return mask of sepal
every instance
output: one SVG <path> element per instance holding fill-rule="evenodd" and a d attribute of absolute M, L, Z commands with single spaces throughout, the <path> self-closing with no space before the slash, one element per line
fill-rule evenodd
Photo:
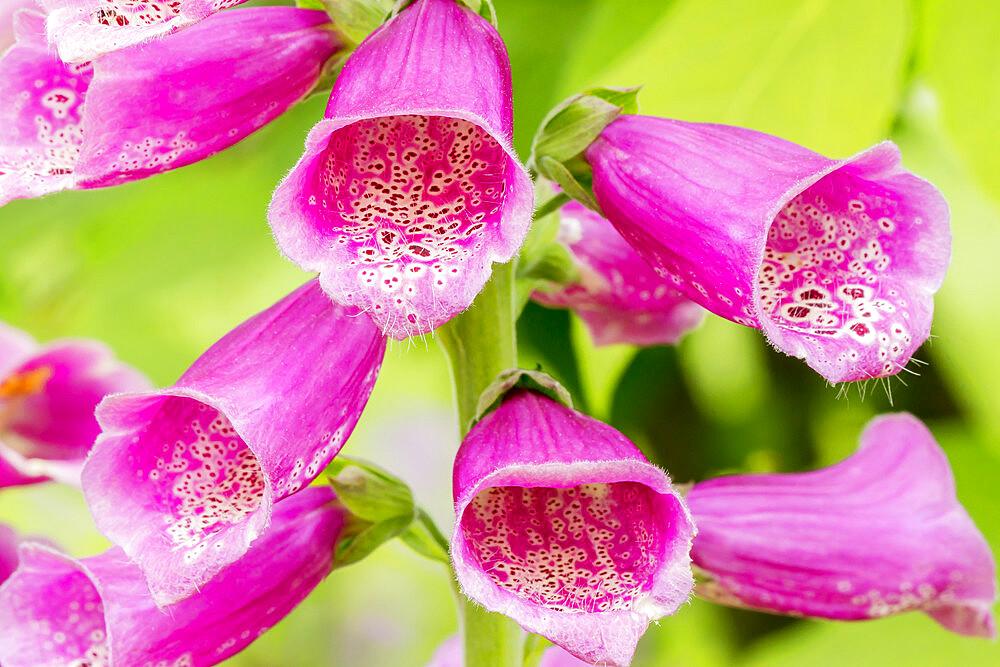
<path fill-rule="evenodd" d="M 538 370 L 526 370 L 517 368 L 501 372 L 497 377 L 482 393 L 477 404 L 476 414 L 471 425 L 475 424 L 500 404 L 508 392 L 516 389 L 520 389 L 538 392 L 559 403 L 571 409 L 573 405 L 572 397 L 566 388 L 545 372 Z"/>
<path fill-rule="evenodd" d="M 638 112 L 637 96 L 639 88 L 599 88 L 590 89 L 569 98 L 558 105 L 546 116 L 534 138 L 529 165 L 542 176 L 557 183 L 570 197 L 595 211 L 601 212 L 592 193 L 592 171 L 588 163 L 579 156 L 601 134 L 602 130 L 623 113 L 633 114 Z"/>

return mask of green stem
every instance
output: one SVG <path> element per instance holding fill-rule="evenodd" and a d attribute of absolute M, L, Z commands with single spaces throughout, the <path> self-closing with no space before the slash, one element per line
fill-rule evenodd
<path fill-rule="evenodd" d="M 462 438 L 466 435 L 474 418 L 480 394 L 502 371 L 517 367 L 517 356 L 514 299 L 515 261 L 507 264 L 494 266 L 492 277 L 469 309 L 436 330 L 436 336 L 449 359 Z M 523 667 L 524 633 L 514 622 L 500 614 L 488 612 L 456 590 L 461 631 L 464 637 L 465 665 L 472 667 Z"/>
<path fill-rule="evenodd" d="M 468 432 L 481 393 L 501 372 L 517 366 L 514 296 L 514 261 L 506 264 L 494 266 L 492 277 L 469 309 L 436 330 L 435 335 L 444 349 L 450 364 L 462 438 Z"/>

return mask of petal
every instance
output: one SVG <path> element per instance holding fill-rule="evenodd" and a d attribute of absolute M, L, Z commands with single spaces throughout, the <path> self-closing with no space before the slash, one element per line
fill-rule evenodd
<path fill-rule="evenodd" d="M 83 100 L 92 77 L 92 68 L 89 63 L 69 66 L 50 53 L 44 37 L 44 18 L 39 13 L 24 10 L 15 16 L 17 43 L 0 58 L 0 99 L 14 101 L 0 105 L 0 206 L 14 199 L 35 197 L 73 187 L 76 182 L 73 172 L 83 138 L 81 119 Z"/>
<path fill-rule="evenodd" d="M 689 554 L 694 528 L 683 502 L 665 473 L 648 463 L 633 444 L 612 428 L 537 394 L 516 389 L 466 436 L 456 458 L 454 484 L 457 518 L 452 540 L 452 558 L 462 591 L 489 610 L 504 613 L 530 631 L 544 636 L 582 660 L 626 666 L 650 620 L 674 613 L 687 599 L 693 584 Z"/>
<path fill-rule="evenodd" d="M 15 43 L 14 24 L 14 14 L 21 9 L 29 9 L 36 8 L 37 5 L 34 0 L 4 0 L 0 5 L 0 55 Z"/>
<path fill-rule="evenodd" d="M 704 310 L 684 296 L 673 283 L 661 277 L 621 236 L 605 218 L 576 202 L 570 202 L 560 209 L 560 240 L 570 248 L 580 270 L 581 280 L 578 284 L 564 285 L 553 291 L 536 291 L 532 298 L 543 305 L 573 309 L 585 321 L 596 345 L 625 343 L 643 346 L 677 343 L 682 336 L 702 322 Z"/>
<path fill-rule="evenodd" d="M 0 487 L 52 479 L 79 486 L 79 471 L 100 429 L 94 415 L 95 408 L 104 396 L 112 393 L 147 389 L 151 384 L 140 372 L 117 360 L 107 345 L 91 340 L 61 340 L 37 348 L 15 366 L 0 374 L 0 461 Z"/>
<path fill-rule="evenodd" d="M 836 465 L 809 473 L 722 477 L 695 485 L 686 498 L 700 530 L 691 552 L 695 564 L 714 579 L 697 591 L 720 602 L 781 613 L 847 620 L 876 618 L 913 609 L 923 610 L 950 629 L 965 634 L 992 637 L 996 634 L 991 608 L 997 598 L 996 568 L 985 540 L 955 496 L 954 482 L 945 456 L 925 426 L 913 416 L 905 413 L 879 416 L 865 428 L 858 453 Z"/>
<path fill-rule="evenodd" d="M 40 544 L 22 546 L 20 567 L 0 590 L 0 659 L 6 667 L 35 667 L 42 664 L 173 665 L 214 665 L 242 650 L 300 603 L 332 569 L 333 554 L 344 522 L 342 510 L 334 502 L 336 498 L 329 487 L 313 487 L 277 505 L 271 526 L 240 561 L 234 563 L 192 597 L 161 611 L 149 596 L 141 572 L 118 547 L 97 556 L 76 560 Z"/>
<path fill-rule="evenodd" d="M 691 298 L 711 311 L 739 323 L 763 329 L 771 342 L 784 352 L 802 358 L 828 380 L 836 382 L 891 375 L 901 370 L 929 334 L 934 294 L 941 284 L 951 254 L 947 204 L 934 187 L 901 167 L 897 148 L 887 141 L 845 160 L 832 160 L 782 139 L 742 128 L 625 115 L 611 123 L 585 153 L 594 170 L 594 191 L 604 213 L 635 249 Z"/>
<path fill-rule="evenodd" d="M 511 148 L 512 125 L 510 67 L 504 45 L 493 27 L 472 11 L 450 0 L 418 0 L 367 38 L 349 58 L 334 87 L 325 117 L 308 135 L 304 155 L 275 191 L 268 217 L 281 251 L 305 270 L 319 272 L 322 286 L 337 302 L 362 308 L 390 335 L 398 339 L 427 332 L 468 307 L 489 277 L 492 263 L 510 261 L 524 239 L 534 201 L 530 179 Z"/>
<path fill-rule="evenodd" d="M 48 11 L 47 31 L 49 41 L 56 45 L 60 57 L 67 62 L 80 62 L 92 60 L 101 55 L 164 36 L 191 25 L 220 10 L 240 4 L 247 0 L 159 0 L 152 2 L 129 0 L 38 0 Z"/>
<path fill-rule="evenodd" d="M 341 47 L 340 37 L 329 28 L 329 19 L 324 12 L 290 7 L 264 7 L 229 11 L 211 17 L 188 30 L 150 44 L 110 54 L 96 62 L 94 80 L 88 91 L 83 120 L 84 140 L 76 172 L 83 187 L 100 187 L 124 183 L 196 162 L 233 145 L 271 121 L 306 96 L 320 78 L 323 66 Z"/>
<path fill-rule="evenodd" d="M 0 524 L 0 585 L 14 572 L 18 564 L 18 552 L 19 539 L 14 530 L 4 524 Z"/>
<path fill-rule="evenodd" d="M 159 391 L 111 396 L 98 406 L 97 417 L 103 430 L 83 471 L 83 489 L 98 528 L 142 567 L 157 603 L 168 604 L 188 596 L 228 564 L 240 558 L 266 526 L 275 503 L 309 484 L 340 450 L 357 421 L 371 391 L 386 348 L 384 339 L 370 320 L 331 302 L 313 280 L 230 332 L 205 352 L 173 386 Z"/>

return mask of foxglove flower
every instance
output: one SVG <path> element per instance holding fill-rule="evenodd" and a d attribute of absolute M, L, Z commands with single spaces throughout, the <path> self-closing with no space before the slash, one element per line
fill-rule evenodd
<path fill-rule="evenodd" d="M 426 667 L 464 667 L 465 663 L 462 640 L 460 636 L 454 635 L 445 640 L 437 649 Z M 585 667 L 591 664 L 580 660 L 558 647 L 552 646 L 545 649 L 537 667 Z"/>
<path fill-rule="evenodd" d="M 695 563 L 711 580 L 698 586 L 698 593 L 723 603 L 787 614 L 849 620 L 877 618 L 909 610 L 923 610 L 948 629 L 962 634 L 989 637 L 997 636 L 991 608 L 997 598 L 996 569 L 988 545 L 958 500 L 947 459 L 925 426 L 914 417 L 906 413 L 878 417 L 863 431 L 859 452 L 835 466 L 807 473 L 723 477 L 696 484 L 686 498 L 700 530 L 691 552 Z"/>
<path fill-rule="evenodd" d="M 193 163 L 231 146 L 280 115 L 310 92 L 320 77 L 325 62 L 340 49 L 340 38 L 330 29 L 325 12 L 288 7 L 265 7 L 225 12 L 175 36 L 105 56 L 95 63 L 67 64 L 53 55 L 44 38 L 42 15 L 23 11 L 16 16 L 18 42 L 0 61 L 0 99 L 12 101 L 0 107 L 0 206 L 13 199 L 34 197 L 66 189 L 86 189 L 121 184 Z"/>
<path fill-rule="evenodd" d="M 83 490 L 99 529 L 143 569 L 157 604 L 168 604 L 188 596 L 228 564 L 239 559 L 268 524 L 274 504 L 309 484 L 339 451 L 355 425 L 371 391 L 386 348 L 384 338 L 369 319 L 331 302 L 313 280 L 227 334 L 210 348 L 170 387 L 157 391 L 112 396 L 99 405 L 96 416 L 103 430 L 83 471 Z"/>
<path fill-rule="evenodd" d="M 50 12 L 47 24 L 48 40 L 56 46 L 60 58 L 67 62 L 81 62 L 93 60 L 101 55 L 164 36 L 191 25 L 221 10 L 240 4 L 245 0 L 38 0 Z"/>
<path fill-rule="evenodd" d="M 672 283 L 658 275 L 621 236 L 607 220 L 577 202 L 570 202 L 559 210 L 560 223 L 558 240 L 570 248 L 580 272 L 580 283 L 559 286 L 553 290 L 536 290 L 532 298 L 543 305 L 573 309 L 584 321 L 597 345 L 625 343 L 643 346 L 677 343 L 682 336 L 700 323 L 704 314 L 703 309 L 686 298 Z"/>
<path fill-rule="evenodd" d="M 93 411 L 105 395 L 116 392 L 141 390 L 149 387 L 148 380 L 131 367 L 116 360 L 108 347 L 94 340 L 62 340 L 40 345 L 24 332 L 0 322 L 0 488 L 52 479 L 79 485 L 80 468 L 100 430 Z"/>
<path fill-rule="evenodd" d="M 468 307 L 490 276 L 491 263 L 511 260 L 524 238 L 531 218 L 533 195 L 530 179 L 511 149 L 512 118 L 510 68 L 504 44 L 491 24 L 454 0 L 418 0 L 370 35 L 349 58 L 335 84 L 325 116 L 308 135 L 304 155 L 275 191 L 268 215 L 280 250 L 305 270 L 319 272 L 322 286 L 338 303 L 357 306 L 367 311 L 386 333 L 398 339 L 429 331 Z"/>
<path fill-rule="evenodd" d="M 738 323 L 762 329 L 776 348 L 804 360 L 828 380 L 836 382 L 891 375 L 901 370 L 930 331 L 934 292 L 940 287 L 951 255 L 947 203 L 933 186 L 902 168 L 898 148 L 886 141 L 845 160 L 832 160 L 782 139 L 743 128 L 623 115 L 608 125 L 584 153 L 593 168 L 594 192 L 601 209 L 632 246 L 691 299 L 715 313 Z"/>
<path fill-rule="evenodd" d="M 457 577 L 464 593 L 491 611 L 504 613 L 529 631 L 543 635 L 578 658 L 594 663 L 627 665 L 648 622 L 674 613 L 687 599 L 693 586 L 689 550 L 695 530 L 683 501 L 664 472 L 647 462 L 638 449 L 616 430 L 541 395 L 516 388 L 469 432 L 457 455 L 454 474 L 454 494 L 457 516 L 451 551 Z"/>
<path fill-rule="evenodd" d="M 193 597 L 160 611 L 151 599 L 140 569 L 117 547 L 93 557 L 76 560 L 44 545 L 28 543 L 21 547 L 21 565 L 0 590 L 0 661 L 6 667 L 36 667 L 40 665 L 94 665 L 129 667 L 139 665 L 185 665 L 191 667 L 214 665 L 245 648 L 298 605 L 333 568 L 333 555 L 344 524 L 344 512 L 330 487 L 313 487 L 276 505 L 272 523 L 243 558 L 224 570 Z"/>

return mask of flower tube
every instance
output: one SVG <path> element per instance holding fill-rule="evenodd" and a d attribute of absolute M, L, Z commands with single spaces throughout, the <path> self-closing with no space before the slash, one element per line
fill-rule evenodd
<path fill-rule="evenodd" d="M 106 345 L 94 340 L 59 340 L 40 346 L 26 333 L 0 322 L 0 488 L 54 479 L 79 486 L 80 469 L 100 430 L 94 415 L 95 408 L 105 395 L 125 391 L 138 391 L 149 387 L 149 381 L 135 369 L 117 360 Z"/>
<path fill-rule="evenodd" d="M 613 120 L 584 153 L 593 170 L 595 196 L 604 214 L 640 254 L 690 298 L 721 317 L 763 330 L 774 347 L 802 359 L 832 383 L 884 376 L 899 372 L 930 333 L 934 294 L 941 285 L 951 255 L 947 202 L 933 186 L 902 168 L 897 146 L 886 141 L 845 160 L 832 160 L 783 139 L 742 128 L 628 115 Z"/>
<path fill-rule="evenodd" d="M 333 557 L 346 517 L 330 487 L 312 487 L 276 505 L 272 523 L 244 557 L 227 568 L 192 597 L 161 611 L 150 597 L 141 570 L 117 547 L 102 554 L 77 560 L 45 545 L 28 543 L 21 546 L 21 565 L 0 589 L 0 660 L 5 667 L 36 667 L 40 665 L 101 665 L 107 667 L 145 665 L 183 665 L 194 667 L 214 665 L 244 649 L 300 603 L 333 568 Z"/>
<path fill-rule="evenodd" d="M 0 61 L 0 98 L 15 101 L 0 108 L 0 204 L 68 189 L 87 189 L 121 184 L 197 162 L 234 144 L 272 120 L 306 96 L 319 79 L 325 63 L 341 48 L 341 38 L 331 30 L 325 12 L 287 7 L 264 7 L 224 12 L 187 31 L 153 43 L 110 54 L 93 63 L 66 64 L 51 53 L 43 33 L 43 17 L 35 12 L 19 12 L 16 23 L 18 42 Z"/>
<path fill-rule="evenodd" d="M 89 61 L 107 53 L 159 38 L 194 24 L 218 11 L 240 4 L 245 0 L 38 0 L 49 12 L 47 24 L 48 40 L 56 46 L 60 58 L 68 63 Z"/>
<path fill-rule="evenodd" d="M 605 218 L 576 202 L 569 202 L 559 210 L 560 223 L 558 240 L 570 248 L 580 272 L 580 283 L 561 285 L 552 290 L 535 290 L 532 299 L 546 306 L 572 309 L 584 320 L 596 345 L 624 343 L 642 346 L 674 344 L 685 334 L 700 323 L 704 314 L 703 309 L 689 300 L 669 281 L 660 277 L 622 237 Z"/>
<path fill-rule="evenodd" d="M 953 479 L 945 456 L 925 426 L 912 415 L 902 413 L 876 417 L 863 432 L 858 452 L 835 466 L 807 473 L 723 477 L 696 484 L 685 498 L 700 530 L 692 548 L 692 559 L 710 580 L 698 584 L 698 594 L 722 603 L 780 613 L 846 620 L 870 619 L 911 610 L 922 610 L 948 629 L 966 635 L 996 637 L 992 608 L 997 598 L 996 568 L 988 545 L 956 497 Z"/>
<path fill-rule="evenodd" d="M 268 524 L 274 504 L 309 484 L 340 450 L 358 420 L 374 384 L 385 350 L 385 339 L 367 317 L 332 303 L 313 280 L 233 330 L 208 349 L 172 386 L 162 390 L 111 396 L 96 409 L 102 431 L 83 470 L 83 490 L 99 530 L 141 567 L 157 604 L 168 604 L 187 597 L 227 565 L 239 559 Z"/>
<path fill-rule="evenodd" d="M 626 666 L 650 620 L 673 614 L 688 597 L 693 586 L 689 550 L 695 529 L 684 503 L 665 473 L 648 462 L 631 442 L 612 428 L 541 395 L 516 388 L 469 432 L 457 455 L 453 479 L 457 518 L 450 549 L 462 592 L 491 611 L 504 613 L 529 631 L 543 635 L 573 655 L 588 662 Z"/>
<path fill-rule="evenodd" d="M 531 217 L 533 198 L 531 181 L 511 149 L 512 123 L 510 66 L 503 43 L 492 25 L 454 0 L 418 0 L 364 40 L 347 61 L 333 89 L 325 116 L 309 133 L 304 154 L 276 190 L 267 215 L 281 251 L 305 270 L 318 272 L 324 289 L 339 303 L 357 306 L 368 312 L 387 334 L 399 339 L 432 330 L 469 306 L 490 276 L 492 262 L 510 261 L 524 239 Z"/>

